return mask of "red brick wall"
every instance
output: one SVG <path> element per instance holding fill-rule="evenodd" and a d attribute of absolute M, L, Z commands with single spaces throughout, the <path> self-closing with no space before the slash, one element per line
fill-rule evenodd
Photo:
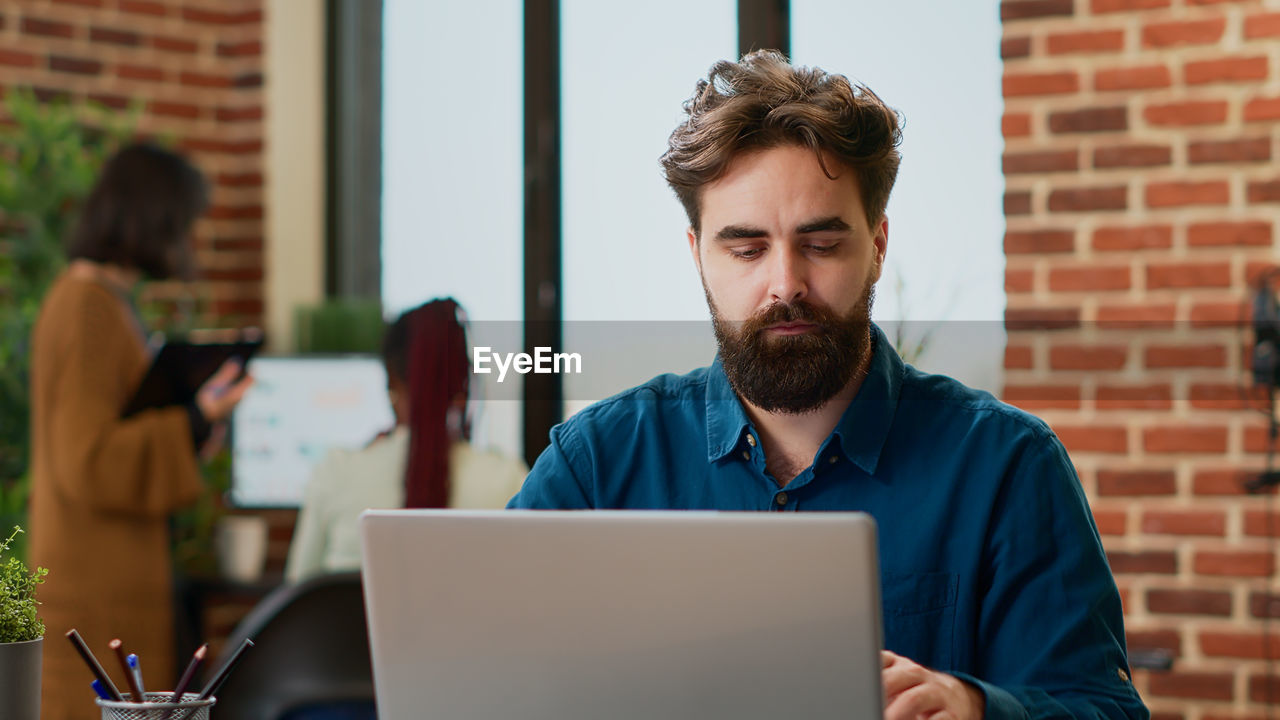
<path fill-rule="evenodd" d="M 1264 617 L 1280 618 L 1276 539 L 1268 536 L 1267 513 L 1280 528 L 1275 496 L 1245 496 L 1241 481 L 1265 465 L 1266 422 L 1256 393 L 1250 393 L 1248 334 L 1241 329 L 1253 277 L 1276 262 L 1276 229 L 1280 216 L 1280 171 L 1274 163 L 1280 123 L 1280 5 L 1260 0 L 1006 0 L 1000 5 L 1003 22 L 1007 329 L 1005 398 L 1043 416 L 1057 430 L 1079 470 L 1125 601 L 1130 646 L 1169 649 L 1177 657 L 1172 673 L 1136 673 L 1134 682 L 1160 718 L 1259 718 L 1268 713 L 1267 684 L 1280 699 L 1280 678 L 1265 658 L 1280 659 L 1280 620 L 1267 629 Z"/>
<path fill-rule="evenodd" d="M 202 309 L 199 325 L 262 324 L 263 234 L 263 21 L 262 0 L 10 0 L 0 5 L 0 89 L 34 87 L 40 97 L 67 96 L 123 109 L 136 101 L 143 105 L 138 129 L 142 134 L 173 139 L 206 173 L 213 186 L 211 210 L 196 230 L 202 281 L 194 286 Z M 177 287 L 159 287 L 153 292 L 160 297 L 175 296 Z"/>

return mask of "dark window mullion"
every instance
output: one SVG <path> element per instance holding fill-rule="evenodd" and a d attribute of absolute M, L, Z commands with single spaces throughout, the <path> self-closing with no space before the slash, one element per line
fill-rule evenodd
<path fill-rule="evenodd" d="M 738 0 L 739 54 L 744 55 L 753 50 L 764 49 L 776 49 L 790 57 L 790 13 L 789 0 Z"/>
<path fill-rule="evenodd" d="M 382 38 L 383 4 L 381 0 L 329 0 L 327 5 L 326 132 L 326 242 L 325 289 L 328 297 L 381 299 L 382 71 Z"/>
<path fill-rule="evenodd" d="M 558 0 L 527 0 L 524 4 L 524 199 L 524 350 L 532 354 L 535 347 L 549 347 L 557 352 L 562 351 L 561 247 L 562 243 L 561 203 L 560 10 Z M 562 420 L 563 386 L 560 375 L 531 373 L 524 376 L 523 447 L 526 460 L 531 465 L 549 442 L 549 429 Z"/>

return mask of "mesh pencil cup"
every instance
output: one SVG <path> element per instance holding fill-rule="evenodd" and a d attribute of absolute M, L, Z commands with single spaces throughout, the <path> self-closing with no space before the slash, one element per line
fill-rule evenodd
<path fill-rule="evenodd" d="M 145 692 L 146 702 L 136 703 L 125 701 L 114 701 L 97 698 L 96 702 L 102 709 L 101 720 L 208 720 L 211 706 L 215 703 L 216 698 L 212 697 L 202 700 L 198 699 L 199 693 L 184 693 L 181 701 L 174 703 L 169 702 L 173 692 Z M 125 693 L 126 698 L 131 697 Z"/>

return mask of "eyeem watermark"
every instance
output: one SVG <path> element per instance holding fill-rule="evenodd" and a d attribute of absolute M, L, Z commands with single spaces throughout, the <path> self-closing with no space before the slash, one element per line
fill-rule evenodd
<path fill-rule="evenodd" d="M 582 374 L 582 362 L 581 355 L 577 353 L 552 353 L 550 347 L 536 347 L 533 355 L 526 353 L 509 353 L 493 352 L 490 346 L 476 346 L 473 352 L 473 371 L 478 374 L 489 374 L 493 372 L 490 362 L 497 368 L 498 375 L 497 382 L 502 383 L 510 369 L 522 375 L 530 373 L 541 374 Z"/>

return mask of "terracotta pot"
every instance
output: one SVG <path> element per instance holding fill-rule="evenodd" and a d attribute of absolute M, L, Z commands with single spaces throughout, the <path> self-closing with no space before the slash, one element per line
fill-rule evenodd
<path fill-rule="evenodd" d="M 9 643 L 0 643 L 0 717 L 9 720 L 40 720 L 41 671 L 43 638 L 30 641 Z"/>

